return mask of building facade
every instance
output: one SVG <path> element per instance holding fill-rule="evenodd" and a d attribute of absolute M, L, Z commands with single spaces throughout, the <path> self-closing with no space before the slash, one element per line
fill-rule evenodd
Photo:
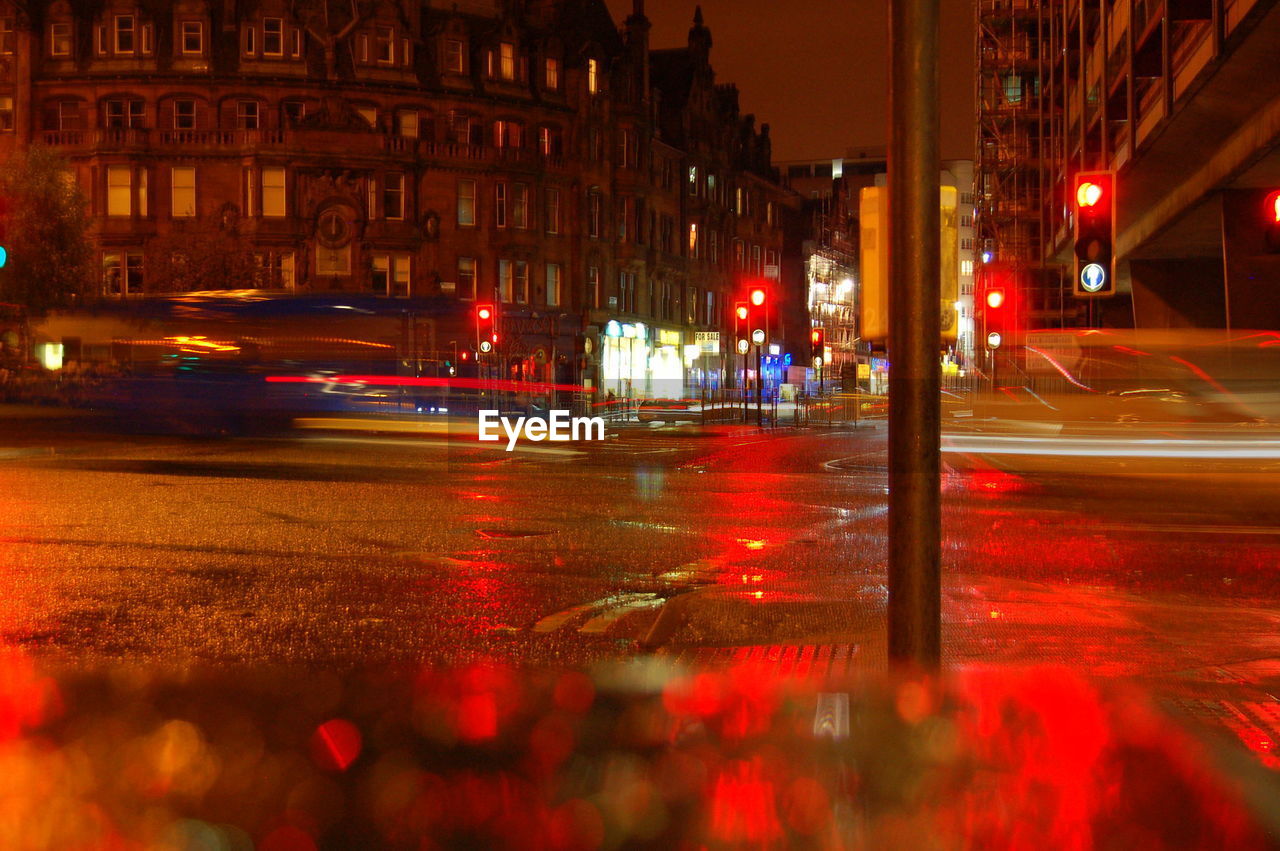
<path fill-rule="evenodd" d="M 1076 0 L 978 0 L 978 235 L 991 259 L 982 275 L 1011 273 L 1022 288 L 1023 327 L 1094 325 L 1125 327 L 1280 327 L 1280 300 L 1273 295 L 1280 276 L 1280 256 L 1265 237 L 1276 215 L 1264 205 L 1280 184 L 1280 79 L 1270 72 L 1280 35 L 1280 5 L 1274 0 Z M 1116 175 L 1116 298 L 1073 298 L 1070 277 L 1074 223 L 1070 188 L 1077 172 L 1112 169 Z"/>
<path fill-rule="evenodd" d="M 860 215 L 863 189 L 886 191 L 887 163 L 884 149 L 848 151 L 844 158 L 780 164 L 786 184 L 802 198 L 806 232 L 804 247 L 806 298 L 811 326 L 824 328 L 831 375 L 847 379 L 857 363 L 863 364 L 864 379 L 875 348 L 883 350 L 883 338 L 865 334 L 861 323 L 863 284 L 868 281 L 860 235 L 870 226 L 875 232 L 874 238 L 880 241 L 882 224 L 863 222 Z M 976 238 L 973 187 L 974 163 L 969 160 L 947 160 L 941 173 L 942 287 L 945 296 L 943 323 L 945 341 L 944 364 L 956 370 L 967 369 L 974 364 L 974 283 Z M 882 366 L 883 357 L 874 358 Z"/>
<path fill-rule="evenodd" d="M 259 270 L 253 281 L 227 281 L 228 288 L 255 286 L 299 292 L 333 291 L 434 299 L 441 304 L 440 348 L 466 348 L 472 341 L 471 305 L 499 304 L 502 369 L 518 377 L 578 379 L 622 395 L 680 395 L 694 387 L 730 381 L 708 335 L 728 329 L 730 292 L 745 274 L 760 274 L 781 245 L 780 210 L 791 201 L 771 171 L 768 129 L 739 114 L 736 89 L 716 84 L 710 62 L 711 35 L 698 14 L 684 49 L 651 52 L 642 0 L 619 29 L 601 0 L 536 0 L 466 3 L 185 0 L 163 4 L 108 0 L 89 6 L 61 1 L 0 9 L 0 155 L 36 142 L 63 153 L 88 201 L 101 272 L 92 294 L 122 298 L 171 288 L 186 244 L 230 232 L 251 250 Z"/>

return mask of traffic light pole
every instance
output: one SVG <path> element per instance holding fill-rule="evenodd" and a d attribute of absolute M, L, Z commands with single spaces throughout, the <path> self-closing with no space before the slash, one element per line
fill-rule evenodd
<path fill-rule="evenodd" d="M 941 656 L 940 363 L 940 182 L 938 74 L 939 0 L 891 0 L 889 20 L 890 64 L 889 230 L 890 330 L 888 645 L 890 665 L 907 668 L 937 669 Z"/>
<path fill-rule="evenodd" d="M 757 373 L 756 390 L 757 412 L 757 426 L 762 427 L 763 423 L 762 416 L 763 381 L 762 362 L 762 346 L 758 344 L 755 347 L 756 351 Z"/>

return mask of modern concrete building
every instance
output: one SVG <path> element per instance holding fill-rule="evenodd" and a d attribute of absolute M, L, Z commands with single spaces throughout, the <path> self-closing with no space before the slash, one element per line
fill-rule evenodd
<path fill-rule="evenodd" d="M 1280 42 L 1280 5 L 1273 0 L 978 0 L 979 123 L 978 136 L 978 236 L 993 260 L 980 275 L 1012 273 L 1021 286 L 1025 328 L 1093 324 L 1146 327 L 1280 327 L 1280 259 L 1264 236 L 1276 213 L 1263 208 L 1271 191 L 1280 187 L 1280 76 L 1274 73 L 1276 47 Z M 1093 303 L 1072 297 L 1068 277 L 1073 225 L 1069 191 L 1076 172 L 1115 169 L 1117 184 L 1116 237 L 1118 296 Z"/>

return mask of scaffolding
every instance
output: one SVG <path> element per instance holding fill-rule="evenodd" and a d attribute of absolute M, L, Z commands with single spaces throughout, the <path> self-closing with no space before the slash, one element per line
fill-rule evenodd
<path fill-rule="evenodd" d="M 1053 93 L 1058 85 L 1052 60 L 1059 41 L 1062 0 L 978 0 L 976 5 L 977 103 L 975 183 L 975 223 L 978 252 L 976 290 L 979 295 L 994 284 L 1013 291 L 1011 322 L 1018 328 L 1062 327 L 1071 323 L 1061 267 L 1051 256 L 1055 236 L 1050 221 L 1052 141 L 1061 120 Z"/>

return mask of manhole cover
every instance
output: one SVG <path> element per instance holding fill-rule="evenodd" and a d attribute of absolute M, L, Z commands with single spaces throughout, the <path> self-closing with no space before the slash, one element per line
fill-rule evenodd
<path fill-rule="evenodd" d="M 477 533 L 480 537 L 489 538 L 500 538 L 504 539 L 515 538 L 523 538 L 543 536 L 552 534 L 550 531 L 528 530 L 478 529 Z"/>

